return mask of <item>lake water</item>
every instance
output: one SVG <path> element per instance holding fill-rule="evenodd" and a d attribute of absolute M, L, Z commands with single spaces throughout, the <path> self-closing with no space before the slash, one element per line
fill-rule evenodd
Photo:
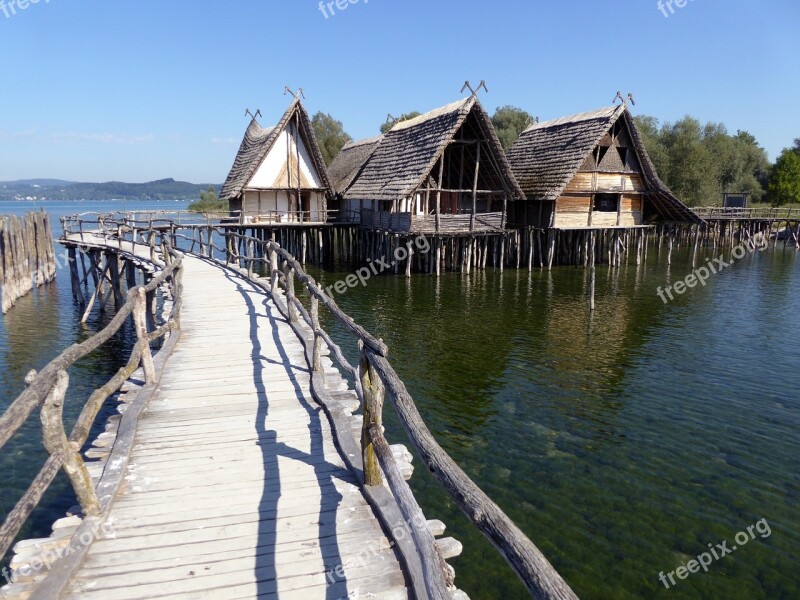
<path fill-rule="evenodd" d="M 446 450 L 533 540 L 583 599 L 665 598 L 800 598 L 800 405 L 796 379 L 800 371 L 800 255 L 780 247 L 752 255 L 665 306 L 655 289 L 692 272 L 687 252 L 679 251 L 668 268 L 651 247 L 647 265 L 597 269 L 597 311 L 589 316 L 586 271 L 574 268 L 457 274 L 378 277 L 336 299 L 347 312 L 390 345 L 392 363 L 414 397 L 426 421 Z M 22 301 L 4 319 L 0 331 L 0 410 L 20 391 L 24 375 L 85 335 L 71 297 L 67 271 L 62 271 L 57 283 Z M 459 585 L 474 599 L 527 597 L 512 572 L 423 469 L 417 468 L 411 483 L 428 517 L 444 520 L 449 533 L 464 543 L 464 554 L 453 561 Z M 1 454 L 0 508 L 7 511 L 44 459 L 35 423 Z M 124 332 L 111 348 L 72 373 L 71 400 L 80 402 L 123 363 L 131 332 Z M 701 571 L 666 588 L 658 579 L 726 540 L 729 550 L 737 533 L 750 526 L 755 537 Z M 73 503 L 62 480 L 39 512 L 28 533 L 41 534 Z M 406 441 L 391 409 L 387 407 L 387 432 L 391 443 Z M 48 207 L 53 215 L 96 209 L 90 204 Z M 309 270 L 328 286 L 347 273 Z M 23 210 L 16 204 L 0 207 L 0 213 Z M 352 344 L 344 333 L 331 329 L 343 344 Z"/>

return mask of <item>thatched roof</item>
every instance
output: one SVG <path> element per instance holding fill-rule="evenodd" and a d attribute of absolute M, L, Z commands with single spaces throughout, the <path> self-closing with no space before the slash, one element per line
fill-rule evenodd
<path fill-rule="evenodd" d="M 426 180 L 438 161 L 461 128 L 469 119 L 472 126 L 489 145 L 490 155 L 485 162 L 494 165 L 498 172 L 498 185 L 507 192 L 510 198 L 522 198 L 523 194 L 516 181 L 488 115 L 475 96 L 448 105 L 412 119 L 397 123 L 389 132 L 379 139 L 369 155 L 367 144 L 349 149 L 351 156 L 342 158 L 341 171 L 337 165 L 337 173 L 346 171 L 345 166 L 352 172 L 358 171 L 354 180 L 345 189 L 337 188 L 346 199 L 361 200 L 393 201 L 411 196 Z"/>
<path fill-rule="evenodd" d="M 620 119 L 624 120 L 632 143 L 637 153 L 645 181 L 651 194 L 648 198 L 661 216 L 668 220 L 700 222 L 699 218 L 674 195 L 658 176 L 627 106 L 623 104 L 536 124 L 524 131 L 508 153 L 508 157 L 519 183 L 529 200 L 554 201 L 560 196 L 592 152 Z"/>
<path fill-rule="evenodd" d="M 255 118 L 250 122 L 230 172 L 220 194 L 221 199 L 231 199 L 239 197 L 252 178 L 280 135 L 295 116 L 299 116 L 300 134 L 316 171 L 329 195 L 333 189 L 310 119 L 307 112 L 299 99 L 295 99 L 276 126 L 269 128 L 262 128 Z"/>
<path fill-rule="evenodd" d="M 328 168 L 333 188 L 336 193 L 344 195 L 357 177 L 369 158 L 383 138 L 383 135 L 348 143 L 342 148 Z"/>

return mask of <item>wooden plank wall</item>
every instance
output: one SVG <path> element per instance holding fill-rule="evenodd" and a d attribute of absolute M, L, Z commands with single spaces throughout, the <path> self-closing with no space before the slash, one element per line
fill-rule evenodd
<path fill-rule="evenodd" d="M 589 227 L 589 212 L 591 204 L 591 195 L 586 195 L 563 195 L 557 201 L 557 209 L 555 227 L 562 228 Z M 636 194 L 622 195 L 619 222 L 620 226 L 642 225 L 642 197 Z M 617 212 L 603 212 L 593 211 L 591 227 L 612 227 L 617 225 Z"/>
<path fill-rule="evenodd" d="M 566 195 L 577 193 L 608 192 L 619 192 L 623 190 L 627 191 L 642 192 L 646 190 L 641 176 L 637 174 L 603 173 L 579 172 L 566 187 L 564 193 Z"/>

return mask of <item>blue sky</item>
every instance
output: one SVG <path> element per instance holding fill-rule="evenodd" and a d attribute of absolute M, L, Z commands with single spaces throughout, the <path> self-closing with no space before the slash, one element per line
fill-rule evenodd
<path fill-rule="evenodd" d="M 120 180 L 138 182 L 168 177 L 196 182 L 223 182 L 247 123 L 245 108 L 261 108 L 266 125 L 278 119 L 289 102 L 283 86 L 304 87 L 309 111 L 331 112 L 354 138 L 374 135 L 388 113 L 429 110 L 457 99 L 464 80 L 487 81 L 490 93 L 481 98 L 488 111 L 509 103 L 546 119 L 609 105 L 617 90 L 635 93 L 635 112 L 671 122 L 687 114 L 752 132 L 773 158 L 800 135 L 800 4 L 795 0 L 690 0 L 665 18 L 654 0 L 539 1 L 521 0 L 361 0 L 325 18 L 317 0 L 42 0 L 23 9 L 7 0 L 0 7 L 0 180 L 46 177 L 85 181 Z"/>

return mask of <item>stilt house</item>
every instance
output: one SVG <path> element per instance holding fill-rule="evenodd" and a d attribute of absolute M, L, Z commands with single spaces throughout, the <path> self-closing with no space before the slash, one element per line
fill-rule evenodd
<path fill-rule="evenodd" d="M 222 189 L 221 198 L 229 201 L 232 217 L 238 218 L 242 224 L 279 223 L 324 223 L 328 220 L 327 202 L 334 195 L 328 173 L 308 115 L 300 100 L 296 98 L 276 126 L 265 129 L 253 118 L 245 134 L 232 168 Z"/>
<path fill-rule="evenodd" d="M 509 151 L 508 157 L 516 177 L 524 191 L 526 200 L 515 204 L 510 220 L 514 226 L 562 229 L 636 227 L 659 221 L 680 222 L 700 222 L 699 218 L 675 196 L 659 178 L 645 148 L 634 121 L 625 103 L 595 111 L 535 124 L 528 128 Z"/>
<path fill-rule="evenodd" d="M 509 203 L 523 196 L 488 115 L 474 95 L 410 120 L 399 122 L 384 136 L 353 143 L 345 146 L 329 168 L 341 203 L 341 212 L 365 227 L 387 231 L 443 233 L 494 232 L 504 229 Z"/>

